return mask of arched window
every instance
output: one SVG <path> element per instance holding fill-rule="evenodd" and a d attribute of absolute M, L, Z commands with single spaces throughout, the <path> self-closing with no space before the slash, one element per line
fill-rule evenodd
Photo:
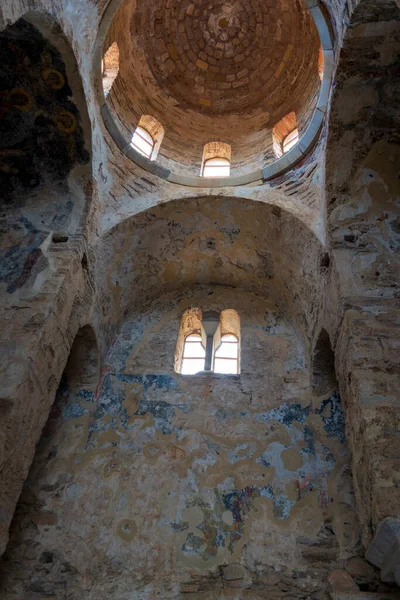
<path fill-rule="evenodd" d="M 135 131 L 133 135 L 131 144 L 134 149 L 144 156 L 150 159 L 152 156 L 154 145 L 154 141 L 150 133 L 140 126 L 138 126 Z"/>
<path fill-rule="evenodd" d="M 205 161 L 203 171 L 203 177 L 228 177 L 230 174 L 230 164 L 229 160 L 223 158 L 219 158 L 215 157 L 217 158 L 212 158 Z"/>
<path fill-rule="evenodd" d="M 234 334 L 228 334 L 222 336 L 219 346 L 216 348 L 214 356 L 214 373 L 238 374 L 239 370 L 239 340 Z"/>
<path fill-rule="evenodd" d="M 295 112 L 291 112 L 281 119 L 275 126 L 272 131 L 273 147 L 275 155 L 279 158 L 282 156 L 295 146 L 299 140 L 299 135 L 296 116 Z"/>
<path fill-rule="evenodd" d="M 158 120 L 150 115 L 142 115 L 137 126 L 132 138 L 131 145 L 138 152 L 151 160 L 156 160 L 158 152 L 161 146 L 165 131 L 163 127 Z"/>
<path fill-rule="evenodd" d="M 103 80 L 103 86 L 105 97 L 109 94 L 111 90 L 115 80 L 117 78 L 119 70 L 119 49 L 118 44 L 115 42 L 110 45 L 110 46 L 104 55 L 101 64 L 101 72 Z"/>
<path fill-rule="evenodd" d="M 181 374 L 194 374 L 204 370 L 206 353 L 205 349 L 203 346 L 202 338 L 200 334 L 189 334 L 185 339 L 181 369 Z"/>
<path fill-rule="evenodd" d="M 220 142 L 210 142 L 204 146 L 202 165 L 202 177 L 229 177 L 230 173 L 231 153 L 231 145 Z"/>
<path fill-rule="evenodd" d="M 229 375 L 238 375 L 240 371 L 240 319 L 238 313 L 233 309 L 226 309 L 220 312 L 211 310 L 203 312 L 200 308 L 191 308 L 186 310 L 182 316 L 175 357 L 175 371 L 183 375 L 195 374 L 203 371 Z"/>
<path fill-rule="evenodd" d="M 299 140 L 299 135 L 298 130 L 299 129 L 295 128 L 285 137 L 282 143 L 282 148 L 283 154 L 287 153 L 288 151 L 296 145 Z"/>

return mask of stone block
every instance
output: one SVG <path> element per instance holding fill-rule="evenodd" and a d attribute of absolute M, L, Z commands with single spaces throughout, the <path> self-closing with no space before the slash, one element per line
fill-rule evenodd
<path fill-rule="evenodd" d="M 381 569 L 381 576 L 383 581 L 388 582 L 395 582 L 400 586 L 400 519 L 387 517 L 379 525 L 375 536 L 366 553 L 366 559 L 371 563 Z"/>
<path fill-rule="evenodd" d="M 356 592 L 360 590 L 357 585 L 349 573 L 343 570 L 337 569 L 330 572 L 328 577 L 328 581 L 331 586 L 333 590 L 341 592 Z"/>
<path fill-rule="evenodd" d="M 245 588 L 250 586 L 252 582 L 251 576 L 248 570 L 244 567 L 238 563 L 232 563 L 224 568 L 222 573 L 223 579 L 227 586 L 230 587 Z"/>

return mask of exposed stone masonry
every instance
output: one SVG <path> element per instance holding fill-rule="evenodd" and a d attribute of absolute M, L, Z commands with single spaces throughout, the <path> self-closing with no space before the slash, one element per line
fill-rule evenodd
<path fill-rule="evenodd" d="M 8 139 L 0 158 L 3 230 L 0 263 L 8 272 L 1 285 L 0 442 L 0 600 L 245 600 L 397 600 L 400 517 L 399 448 L 399 205 L 398 68 L 400 41 L 398 4 L 393 0 L 327 0 L 319 5 L 332 36 L 325 35 L 325 66 L 335 72 L 334 95 L 327 84 L 322 98 L 328 111 L 314 141 L 292 169 L 269 181 L 218 188 L 176 185 L 141 167 L 120 151 L 106 130 L 98 101 L 102 83 L 113 85 L 106 100 L 127 140 L 143 116 L 157 139 L 165 132 L 156 166 L 199 175 L 205 143 L 219 140 L 231 145 L 233 168 L 242 173 L 272 159 L 272 113 L 277 107 L 273 93 L 260 101 L 255 83 L 277 80 L 284 116 L 295 110 L 300 132 L 308 122 L 320 85 L 318 73 L 319 44 L 311 14 L 318 1 L 265 3 L 226 2 L 194 3 L 153 3 L 112 0 L 3 0 L 0 10 L 3 85 L 0 89 Z M 179 373 L 180 350 L 189 320 L 181 328 L 182 316 L 197 307 L 206 312 L 237 311 L 240 319 L 241 374 L 231 377 L 204 372 L 187 378 Z M 261 39 L 272 63 L 234 58 L 261 49 Z M 74 132 L 58 119 L 60 111 L 69 111 L 78 123 Z M 112 46 L 112 55 L 103 81 L 100 70 L 101 56 Z M 299 72 L 290 97 L 286 81 L 296 64 Z M 26 147 L 17 139 L 22 130 L 30 141 Z M 110 5 L 116 13 L 103 29 Z M 232 109 L 239 97 L 248 110 Z M 289 61 L 283 60 L 289 43 L 294 47 Z M 302 80 L 304 96 L 293 93 Z M 221 104 L 201 105 L 201 97 Z M 260 24 L 269 35 L 256 36 Z M 17 92 L 8 93 L 13 76 Z M 250 74 L 240 74 L 244 62 Z"/>

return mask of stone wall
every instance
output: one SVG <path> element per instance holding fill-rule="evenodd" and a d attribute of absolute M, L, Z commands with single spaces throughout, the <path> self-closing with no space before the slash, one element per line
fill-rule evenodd
<path fill-rule="evenodd" d="M 48 54 L 64 65 L 82 130 L 77 130 L 91 161 L 81 151 L 58 187 L 45 186 L 27 202 L 26 193 L 4 208 L 8 221 L 1 243 L 7 253 L 5 282 L 2 289 L 1 508 L 0 553 L 6 547 L 9 524 L 78 329 L 90 323 L 97 333 L 100 363 L 122 323 L 126 322 L 98 391 L 60 387 L 49 425 L 57 450 L 73 477 L 85 472 L 71 463 L 82 450 L 101 475 L 103 498 L 92 487 L 95 508 L 104 515 L 121 476 L 103 472 L 107 459 L 92 463 L 93 456 L 111 454 L 118 447 L 117 465 L 137 456 L 106 428 L 104 440 L 87 449 L 87 423 L 113 423 L 107 410 L 107 395 L 137 394 L 137 403 L 115 412 L 122 441 L 126 440 L 131 420 L 146 424 L 158 441 L 177 434 L 160 431 L 146 401 L 170 394 L 171 403 L 194 406 L 192 413 L 173 408 L 172 427 L 183 425 L 200 452 L 181 456 L 177 441 L 165 443 L 166 455 L 151 451 L 139 458 L 141 467 L 165 476 L 156 463 L 173 465 L 178 475 L 182 464 L 208 470 L 209 455 L 238 478 L 231 487 L 203 486 L 214 502 L 213 515 L 180 532 L 162 523 L 164 539 L 179 539 L 179 558 L 188 535 L 203 539 L 210 533 L 210 544 L 186 546 L 190 559 L 207 562 L 205 553 L 212 547 L 216 525 L 222 525 L 225 544 L 231 533 L 221 515 L 229 511 L 241 534 L 225 569 L 226 545 L 223 561 L 195 571 L 183 569 L 184 576 L 171 586 L 172 598 L 184 592 L 233 595 L 238 586 L 242 597 L 312 594 L 338 585 L 354 591 L 354 584 L 340 569 L 356 547 L 344 549 L 340 526 L 331 524 L 343 486 L 324 507 L 321 480 L 299 500 L 292 488 L 300 472 L 295 468 L 282 505 L 293 502 L 287 517 L 276 516 L 278 496 L 257 478 L 264 470 L 282 468 L 274 486 L 287 477 L 277 453 L 270 468 L 255 461 L 263 455 L 264 434 L 272 435 L 271 422 L 286 452 L 300 436 L 297 451 L 304 464 L 317 465 L 329 448 L 336 463 L 323 480 L 333 482 L 338 464 L 349 467 L 342 440 L 328 436 L 327 422 L 338 407 L 338 396 L 316 397 L 307 381 L 312 371 L 310 359 L 323 327 L 328 332 L 336 358 L 336 372 L 344 408 L 357 505 L 365 545 L 384 516 L 398 516 L 398 319 L 398 180 L 398 112 L 397 91 L 398 9 L 393 1 L 361 2 L 328 1 L 337 58 L 351 13 L 355 13 L 343 48 L 329 128 L 328 163 L 324 172 L 327 122 L 314 149 L 297 167 L 265 184 L 218 189 L 203 190 L 170 184 L 145 171 L 121 154 L 105 129 L 97 102 L 95 43 L 106 1 L 5 0 L 0 7 L 0 27 L 12 26 L 21 16 L 36 27 L 31 18 L 51 14 L 53 22 L 45 37 L 53 47 Z M 10 572 L 6 596 L 36 600 L 52 594 L 85 593 L 89 582 L 108 575 L 108 595 L 126 574 L 123 566 L 110 558 L 114 548 L 125 557 L 140 528 L 117 502 L 119 521 L 81 521 L 73 484 L 58 478 L 58 466 L 45 432 L 20 504 L 5 569 Z M 202 376 L 191 386 L 180 380 L 168 362 L 154 368 L 151 352 L 173 351 L 174 336 L 164 339 L 154 323 L 170 310 L 155 301 L 146 318 L 141 312 L 141 289 L 146 291 L 146 305 L 165 291 L 196 284 L 199 271 L 205 284 L 246 287 L 250 306 L 251 291 L 265 298 L 272 289 L 275 305 L 271 314 L 279 314 L 284 333 L 258 314 L 255 330 L 266 348 L 272 339 L 281 340 L 279 369 L 291 343 L 306 359 L 293 382 L 285 375 L 265 399 L 265 407 L 253 411 L 248 408 L 249 395 L 258 394 L 268 374 L 276 381 L 269 367 L 243 391 L 233 381 L 211 376 L 214 391 Z M 246 415 L 226 417 L 229 435 L 242 425 L 246 445 L 255 434 L 257 453 L 247 459 L 256 476 L 238 475 L 242 460 L 231 461 L 225 431 L 220 432 L 226 458 L 221 463 L 189 420 L 226 401 L 243 405 Z M 135 356 L 135 342 L 130 336 L 137 324 L 157 343 L 143 353 L 144 361 L 120 366 L 111 361 L 123 349 Z M 374 589 L 375 575 L 355 556 L 345 565 L 361 585 Z M 312 501 L 323 527 L 306 536 L 297 516 Z M 66 511 L 72 505 L 81 527 L 102 532 L 98 540 L 93 533 L 80 540 L 77 526 L 68 531 Z M 225 196 L 226 219 L 236 213 L 231 223 L 213 231 L 211 215 Z M 296 542 L 292 565 L 278 569 L 293 522 Z M 183 211 L 185 197 L 193 208 L 189 218 L 207 221 L 207 235 L 173 210 Z M 260 541 L 261 563 L 248 551 L 243 540 L 256 541 L 260 531 L 274 534 Z M 63 520 L 64 550 L 54 549 L 55 511 Z M 88 581 L 81 574 L 89 545 L 97 548 Z M 277 407 L 290 412 L 299 402 L 299 419 L 286 426 Z M 156 252 L 147 252 L 148 235 L 168 256 L 164 262 Z M 15 159 L 2 161 L 2 176 L 14 176 Z M 216 490 L 231 498 L 218 517 Z M 311 427 L 318 449 L 314 457 L 306 428 Z M 246 230 L 243 247 L 235 241 L 238 227 Z M 13 107 L 22 120 L 27 118 L 24 102 Z M 75 545 L 78 564 L 62 553 Z M 178 200 L 170 213 L 155 206 Z M 253 323 L 243 306 L 243 331 Z M 278 550 L 270 564 L 265 557 L 266 549 Z M 261 356 L 248 335 L 248 352 Z M 51 155 L 39 175 L 50 175 Z M 209 399 L 205 409 L 196 402 L 201 393 Z M 325 174 L 329 219 L 325 227 Z M 207 509 L 204 504 L 192 504 L 196 515 Z M 207 423 L 218 429 L 219 423 L 213 412 Z M 87 481 L 83 481 L 85 507 L 89 505 Z M 141 558 L 149 541 L 146 537 L 137 554 Z M 162 569 L 169 577 L 177 561 Z M 183 291 L 171 309 L 191 293 Z M 141 259 L 141 274 L 135 270 L 135 258 Z M 179 315 L 175 311 L 170 320 L 178 327 Z M 164 250 L 171 240 L 175 244 L 173 253 Z M 179 269 L 172 273 L 171 266 L 178 256 Z M 134 510 L 145 510 L 143 496 Z M 30 591 L 22 588 L 32 575 Z M 145 581 L 134 580 L 147 593 Z M 193 501 L 188 487 L 184 501 Z M 100 583 L 92 594 L 101 597 Z M 136 474 L 128 474 L 136 489 Z M 105 553 L 102 540 L 111 541 Z M 69 141 L 75 134 L 63 132 Z M 330 455 L 324 466 L 333 465 Z"/>
<path fill-rule="evenodd" d="M 336 341 L 337 370 L 346 412 L 356 491 L 365 544 L 369 543 L 378 524 L 385 516 L 400 516 L 398 437 L 400 428 L 398 413 L 399 405 L 400 375 L 398 363 L 399 342 L 398 331 L 399 308 L 400 240 L 399 233 L 400 205 L 398 171 L 400 151 L 398 94 L 400 90 L 398 67 L 400 48 L 400 14 L 395 1 L 386 0 L 378 4 L 363 0 L 353 14 L 350 28 L 345 37 L 337 74 L 337 82 L 332 104 L 326 166 L 328 223 L 333 262 L 331 284 L 327 292 L 327 312 L 333 337 Z"/>
<path fill-rule="evenodd" d="M 102 598 L 135 599 L 195 597 L 279 598 L 290 593 L 293 598 L 314 592 L 314 598 L 325 598 L 324 593 L 337 585 L 335 567 L 350 589 L 359 589 L 348 573 L 339 570 L 352 561 L 359 551 L 359 538 L 340 398 L 334 384 L 314 395 L 311 388 L 311 373 L 303 343 L 287 320 L 269 301 L 245 291 L 206 286 L 171 293 L 158 299 L 127 319 L 109 352 L 97 390 L 76 380 L 76 371 L 68 369 L 62 381 L 17 510 L 3 567 L 5 572 L 2 593 L 8 598 Z M 241 375 L 229 376 L 206 373 L 186 377 L 175 373 L 174 362 L 181 317 L 188 306 L 210 310 L 237 309 L 241 323 Z M 374 589 L 375 576 L 372 569 L 367 583 Z"/>

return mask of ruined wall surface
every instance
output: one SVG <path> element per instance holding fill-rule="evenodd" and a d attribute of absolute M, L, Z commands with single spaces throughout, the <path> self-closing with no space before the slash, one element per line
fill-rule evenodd
<path fill-rule="evenodd" d="M 358 506 L 366 542 L 377 522 L 387 514 L 398 515 L 398 490 L 400 489 L 395 473 L 399 471 L 398 460 L 395 453 L 398 443 L 396 419 L 398 414 L 398 290 L 395 286 L 398 265 L 394 256 L 398 250 L 398 138 L 389 131 L 397 130 L 398 112 L 396 112 L 396 62 L 398 52 L 397 16 L 394 3 L 384 0 L 377 5 L 365 1 L 361 5 L 367 8 L 360 20 L 353 22 L 349 37 L 346 39 L 343 56 L 347 68 L 338 72 L 337 99 L 343 94 L 343 103 L 334 101 L 333 117 L 330 125 L 331 141 L 328 151 L 328 199 L 333 210 L 329 225 L 334 246 L 331 257 L 331 280 L 324 313 L 319 317 L 319 302 L 323 302 L 324 278 L 328 267 L 321 269 L 321 249 L 310 234 L 311 229 L 323 243 L 325 239 L 323 196 L 326 122 L 317 146 L 298 168 L 264 185 L 206 191 L 210 204 L 218 201 L 217 196 L 236 196 L 238 202 L 245 198 L 271 205 L 265 223 L 280 218 L 281 212 L 294 215 L 291 227 L 269 229 L 270 238 L 257 234 L 264 245 L 261 257 L 255 245 L 245 247 L 245 260 L 238 253 L 230 257 L 232 240 L 238 224 L 227 227 L 225 232 L 221 228 L 214 234 L 210 218 L 212 211 L 206 216 L 209 222 L 207 240 L 201 240 L 202 234 L 185 223 L 171 229 L 179 229 L 178 243 L 173 248 L 190 261 L 190 243 L 193 241 L 195 251 L 192 253 L 198 263 L 181 271 L 191 276 L 186 283 L 196 284 L 196 273 L 211 265 L 213 275 L 224 264 L 224 284 L 228 286 L 233 275 L 241 284 L 247 276 L 253 281 L 260 275 L 263 282 L 271 277 L 268 252 L 263 252 L 271 242 L 275 247 L 273 273 L 290 268 L 275 290 L 292 299 L 291 309 L 297 308 L 303 317 L 307 335 L 318 335 L 318 318 L 328 328 L 337 356 L 337 371 L 345 406 Z M 167 251 L 159 234 L 166 235 L 168 220 L 160 213 L 156 216 L 163 225 L 146 230 L 146 218 L 151 222 L 152 215 L 142 213 L 155 206 L 180 198 L 204 197 L 205 191 L 168 184 L 135 165 L 121 154 L 106 131 L 96 103 L 96 86 L 99 84 L 94 74 L 99 65 L 93 64 L 97 27 L 107 2 L 83 2 L 76 0 L 3 0 L 0 8 L 0 28 L 13 23 L 28 11 L 50 12 L 60 27 L 55 24 L 51 33 L 58 55 L 56 62 L 65 63 L 68 81 L 74 92 L 73 79 L 69 79 L 68 62 L 55 40 L 64 33 L 77 58 L 72 70 L 83 85 L 85 105 L 91 121 L 92 164 L 79 164 L 71 185 L 71 171 L 64 182 L 68 187 L 46 188 L 33 197 L 28 222 L 23 220 L 26 208 L 16 203 L 9 215 L 3 238 L 8 260 L 2 262 L 8 270 L 3 282 L 2 313 L 1 433 L 0 472 L 2 513 L 1 513 L 0 552 L 5 548 L 8 528 L 16 502 L 33 457 L 36 442 L 49 411 L 77 329 L 86 323 L 93 323 L 100 336 L 99 345 L 104 351 L 121 318 L 127 318 L 130 302 L 127 299 L 131 293 L 140 306 L 140 290 L 133 288 L 135 269 L 129 271 L 129 256 L 120 257 L 133 250 L 143 258 L 143 268 L 150 271 L 153 284 L 161 273 L 174 289 L 172 272 L 168 261 L 161 264 L 155 253 L 142 251 L 136 243 L 155 233 L 151 241 L 158 243 L 161 251 Z M 203 581 L 187 583 L 195 587 L 249 584 L 249 572 L 256 585 L 273 584 L 278 597 L 283 588 L 291 589 L 285 574 L 277 574 L 267 569 L 270 566 L 263 553 L 276 544 L 278 538 L 292 535 L 286 524 L 294 522 L 300 540 L 296 551 L 302 566 L 311 565 L 317 570 L 307 578 L 297 577 L 296 589 L 310 590 L 316 581 L 321 582 L 327 573 L 316 553 L 330 560 L 337 555 L 337 543 L 343 547 L 338 528 L 332 533 L 329 519 L 337 518 L 330 511 L 342 492 L 328 505 L 328 525 L 319 533 L 303 535 L 296 515 L 306 510 L 301 503 L 311 499 L 321 521 L 326 517 L 318 486 L 304 499 L 297 500 L 289 488 L 293 481 L 302 479 L 300 467 L 293 470 L 294 477 L 288 478 L 284 507 L 289 501 L 290 514 L 282 519 L 274 513 L 279 510 L 279 495 L 272 489 L 275 474 L 267 470 L 279 466 L 284 479 L 288 475 L 280 462 L 281 451 L 272 468 L 255 462 L 265 451 L 260 440 L 264 439 L 257 428 L 256 454 L 244 459 L 254 463 L 254 477 L 251 475 L 247 484 L 245 476 L 235 472 L 224 488 L 219 482 L 202 488 L 214 498 L 212 516 L 209 520 L 205 517 L 188 530 L 172 532 L 166 525 L 163 535 L 181 535 L 180 557 L 188 535 L 206 538 L 209 524 L 212 532 L 221 525 L 226 552 L 232 534 L 215 507 L 222 506 L 218 498 L 232 494 L 225 512 L 231 512 L 231 527 L 238 522 L 239 540 L 233 549 L 234 561 L 242 561 L 248 571 L 228 572 L 222 577 L 216 566 L 211 580 L 208 571 Z M 18 521 L 10 557 L 22 556 L 22 577 L 28 582 L 31 565 L 38 574 L 33 577 L 32 590 L 22 592 L 37 600 L 56 589 L 61 598 L 69 585 L 80 592 L 88 583 L 79 570 L 95 540 L 87 535 L 87 541 L 77 541 L 81 532 L 64 533 L 67 548 L 78 548 L 75 563 L 67 557 L 59 557 L 54 549 L 54 512 L 64 515 L 69 510 L 68 502 L 75 502 L 74 488 L 70 491 L 61 476 L 60 483 L 45 483 L 38 502 L 34 499 L 36 492 L 28 493 L 21 506 L 25 521 Z M 77 406 L 77 415 L 72 411 L 73 418 L 53 416 L 55 446 L 60 435 L 60 456 L 68 456 L 69 448 L 61 444 L 64 429 L 68 440 L 89 425 L 80 423 L 113 422 L 106 410 L 107 385 L 117 386 L 117 397 L 125 394 L 125 386 L 138 386 L 138 406 L 119 413 L 118 422 L 140 419 L 151 421 L 151 410 L 142 414 L 139 402 L 146 401 L 148 389 L 155 385 L 150 398 L 166 393 L 173 404 L 180 395 L 188 396 L 185 406 L 192 403 L 193 389 L 202 395 L 205 387 L 208 394 L 207 380 L 199 378 L 194 387 L 189 387 L 164 364 L 160 373 L 151 366 L 149 372 L 155 379 L 144 379 L 143 364 L 119 368 L 121 380 L 106 378 L 99 393 L 103 401 L 93 401 L 93 389 L 76 397 L 64 390 L 56 404 L 68 415 L 69 406 Z M 314 465 L 326 455 L 325 445 L 331 452 L 336 462 L 331 471 L 332 459 L 326 459 L 325 479 L 331 486 L 339 464 L 345 464 L 338 450 L 345 447 L 338 441 L 328 437 L 325 412 L 337 407 L 337 401 L 327 402 L 327 397 L 311 402 L 309 392 L 305 393 L 305 373 L 293 383 L 294 392 L 273 392 L 271 403 L 253 413 L 263 415 L 281 405 L 292 414 L 287 402 L 295 404 L 300 396 L 300 411 L 289 425 L 282 422 L 283 416 L 275 412 L 277 427 L 283 437 L 272 442 L 289 445 L 286 452 L 295 439 L 304 440 L 301 452 L 297 451 L 307 468 L 313 455 L 304 433 L 311 422 L 315 425 L 314 443 L 318 445 Z M 102 575 L 121 580 L 126 574 L 121 563 L 113 562 L 112 553 L 115 546 L 124 558 L 128 547 L 123 544 L 139 544 L 134 533 L 137 521 L 132 525 L 127 509 L 115 502 L 122 520 L 128 519 L 128 523 L 122 523 L 117 536 L 113 538 L 119 522 L 110 521 L 107 515 L 103 525 L 107 534 L 99 536 L 96 565 L 105 565 Z M 273 522 L 270 547 L 260 540 L 262 577 L 256 576 L 258 559 L 247 554 L 246 544 L 242 541 L 260 539 L 259 512 L 265 509 Z M 327 5 L 333 20 L 337 46 L 356 3 L 330 0 Z M 77 440 L 78 454 L 84 450 L 86 457 L 100 456 L 99 463 L 90 463 L 102 476 L 106 460 L 101 453 L 111 453 L 107 460 L 113 461 L 112 446 L 103 448 L 101 438 L 97 447 L 87 447 L 88 433 Z M 45 437 L 27 488 L 42 477 L 38 475 L 48 456 L 50 462 L 56 459 Z M 104 482 L 104 496 L 97 494 L 97 488 L 93 488 L 96 510 L 106 516 L 108 498 L 117 488 L 112 475 L 104 481 L 110 481 L 111 493 Z M 194 414 L 176 408 L 171 419 L 185 419 L 188 414 L 188 448 L 198 443 L 189 417 Z M 108 248 L 109 239 L 97 245 L 97 235 L 120 227 L 123 235 L 119 249 L 113 239 Z M 94 254 L 98 252 L 98 263 L 109 259 L 108 251 L 116 251 L 119 273 L 111 261 L 98 278 L 99 270 L 94 269 Z M 214 559 L 204 553 L 214 546 L 200 544 L 197 557 L 194 543 L 192 556 L 189 543 L 186 546 L 190 559 L 206 562 Z M 34 109 L 43 110 L 47 120 L 57 122 L 47 95 L 34 93 L 44 105 Z M 241 415 L 245 432 L 250 431 L 252 436 L 257 427 L 263 426 L 253 414 Z M 11 155 L 11 161 L 1 158 L 1 173 L 10 179 L 19 155 Z M 249 396 L 230 381 L 226 396 L 232 395 L 240 405 Z M 11 108 L 25 124 L 32 105 L 19 102 Z M 97 530 L 99 522 L 95 514 L 91 521 L 83 520 L 79 510 L 75 507 L 78 522 L 82 528 Z M 194 466 L 207 464 L 209 449 L 198 441 L 199 461 Z M 68 239 L 53 243 L 50 234 L 59 229 L 67 229 Z M 8 584 L 21 597 L 21 583 L 15 570 Z M 36 58 L 42 86 L 41 63 L 57 56 L 50 51 Z M 62 134 L 56 126 L 50 137 L 35 135 L 35 139 L 43 142 L 44 150 L 48 141 Z M 70 157 L 72 132 L 62 132 L 68 158 Z M 137 225 L 143 229 L 140 235 L 129 222 L 121 223 L 139 212 Z M 154 425 L 152 435 L 163 440 L 177 432 L 163 434 Z M 39 540 L 43 553 L 36 556 L 35 549 L 25 542 Z M 257 479 L 262 465 L 270 478 L 269 484 Z M 208 509 L 204 499 L 193 505 L 206 516 Z M 89 579 L 96 580 L 102 569 L 95 567 L 89 572 Z M 138 556 L 144 553 L 149 538 L 141 539 Z M 64 97 L 59 108 L 70 108 L 70 98 Z M 246 222 L 247 241 L 252 235 L 252 222 Z M 287 247 L 277 247 L 275 241 L 284 237 Z M 220 402 L 218 391 L 212 394 L 213 406 Z M 156 462 L 157 450 L 148 452 L 148 458 Z M 75 163 L 85 162 L 85 156 L 79 151 Z M 106 554 L 102 544 L 104 538 L 111 541 Z M 168 441 L 167 454 L 173 452 L 170 447 L 182 447 Z M 143 324 L 143 317 L 136 316 L 132 323 Z M 152 308 L 152 314 L 163 314 L 161 308 Z M 57 503 L 62 497 L 67 503 L 63 509 Z M 277 363 L 281 370 L 286 349 Z M 75 477 L 75 466 L 69 471 L 69 463 L 66 458 L 67 470 Z M 189 504 L 194 497 L 187 491 L 185 498 Z M 310 228 L 309 236 L 304 235 L 303 224 Z M 173 464 L 180 457 L 161 460 Z M 135 346 L 127 333 L 127 346 Z M 260 390 L 253 381 L 248 389 Z M 216 417 L 211 419 L 211 425 L 217 429 Z M 122 298 L 122 314 L 116 314 Z M 25 58 L 20 61 L 20 68 L 26 68 Z M 164 387 L 175 380 L 176 388 Z M 55 159 L 50 153 L 46 167 Z M 283 251 L 283 268 L 278 251 Z M 170 254 L 168 259 L 172 265 L 175 255 Z M 148 352 L 147 359 L 151 365 L 154 361 Z M 47 262 L 43 265 L 39 247 Z M 178 282 L 185 283 L 177 270 Z M 270 414 L 265 418 L 269 424 L 273 420 Z M 278 569 L 280 557 L 272 565 Z M 170 594 L 178 594 L 178 584 Z M 158 376 L 164 374 L 167 379 L 159 381 Z M 89 506 L 87 490 L 83 497 Z M 223 436 L 221 446 L 229 444 Z M 111 360 L 110 368 L 119 371 Z M 60 90 L 51 91 L 59 98 Z M 266 286 L 256 288 L 266 293 Z M 145 531 L 154 532 L 150 524 Z M 100 295 L 107 292 L 103 303 Z M 217 388 L 220 384 L 220 379 L 215 378 Z M 139 468 L 146 470 L 146 461 Z M 21 523 L 22 538 L 18 538 Z M 47 133 L 51 124 L 45 123 Z M 83 104 L 75 104 L 80 111 Z M 163 386 L 157 390 L 158 380 Z M 303 545 L 312 547 L 303 551 Z M 307 356 L 309 349 L 302 349 Z M 240 216 L 246 218 L 246 210 Z"/>
<path fill-rule="evenodd" d="M 336 88 L 332 103 L 326 167 L 328 223 L 333 265 L 331 284 L 327 291 L 327 313 L 332 339 L 336 339 L 337 370 L 346 412 L 360 518 L 363 524 L 365 544 L 369 541 L 378 524 L 385 516 L 400 516 L 400 465 L 398 453 L 400 423 L 399 419 L 400 375 L 398 360 L 400 345 L 399 337 L 400 223 L 399 164 L 400 160 L 399 103 L 400 12 L 394 0 L 382 0 L 379 4 L 363 0 L 354 12 L 350 28 L 345 38 L 338 69 Z"/>
<path fill-rule="evenodd" d="M 44 597 L 102 599 L 110 598 L 143 600 L 153 598 L 260 598 L 302 597 L 313 592 L 318 599 L 339 580 L 352 591 L 359 589 L 348 573 L 340 569 L 353 563 L 360 547 L 344 427 L 344 417 L 338 393 L 332 388 L 322 396 L 312 396 L 305 348 L 286 318 L 268 300 L 241 290 L 206 286 L 171 293 L 158 299 L 128 319 L 111 348 L 96 393 L 64 378 L 41 440 L 15 516 L 10 543 L 2 567 L 5 572 L 1 598 L 35 600 Z M 190 306 L 216 310 L 236 308 L 241 320 L 241 375 L 235 376 L 204 374 L 181 376 L 173 370 L 181 314 Z M 371 568 L 367 580 L 373 587 L 375 576 Z"/>
<path fill-rule="evenodd" d="M 74 76 L 71 66 L 64 63 L 71 57 L 63 56 L 51 40 L 45 38 L 37 27 L 24 18 L 4 29 L 0 36 L 0 180 L 2 203 L 0 226 L 3 233 L 0 243 L 0 288 L 9 293 L 28 287 L 31 293 L 37 277 L 49 266 L 46 254 L 52 232 L 75 233 L 80 224 L 91 182 L 90 155 L 90 132 L 83 129 L 88 127 L 86 106 L 82 107 L 82 118 L 78 108 L 83 96 L 78 81 L 74 80 L 75 99 L 67 75 Z M 55 35 L 50 31 L 53 23 L 44 21 L 38 25 L 45 24 L 58 46 L 65 50 L 67 45 L 60 34 Z"/>
<path fill-rule="evenodd" d="M 0 408 L 1 418 L 0 451 L 0 553 L 5 550 L 8 529 L 21 488 L 34 455 L 34 449 L 54 398 L 73 338 L 86 307 L 85 298 L 88 288 L 88 277 L 80 262 L 86 249 L 82 221 L 93 191 L 91 183 L 90 134 L 87 112 L 73 54 L 61 30 L 51 19 L 31 13 L 5 29 L 0 33 L 0 174 L 1 196 L 0 280 L 1 360 Z"/>
<path fill-rule="evenodd" d="M 112 336 L 129 313 L 166 291 L 199 283 L 238 287 L 258 293 L 268 298 L 291 316 L 300 334 L 306 340 L 310 339 L 319 317 L 319 311 L 325 282 L 324 269 L 321 263 L 325 251 L 316 236 L 289 212 L 269 205 L 236 198 L 205 197 L 172 201 L 143 212 L 113 228 L 104 236 L 95 249 L 96 260 L 95 283 L 97 291 L 98 314 L 102 316 L 104 331 L 103 339 L 111 341 Z"/>

